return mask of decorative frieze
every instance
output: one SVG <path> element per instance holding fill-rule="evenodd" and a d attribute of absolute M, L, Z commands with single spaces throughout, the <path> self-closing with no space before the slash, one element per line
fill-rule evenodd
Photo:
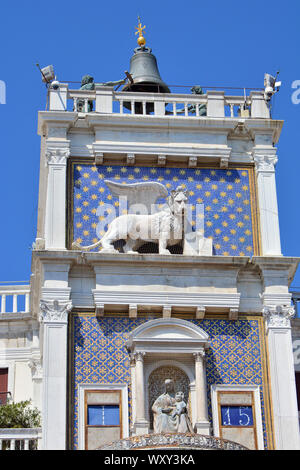
<path fill-rule="evenodd" d="M 147 449 L 159 448 L 161 447 L 171 449 L 189 448 L 193 449 L 231 450 L 246 450 L 246 447 L 231 441 L 205 435 L 181 433 L 177 434 L 174 433 L 170 434 L 152 434 L 140 436 L 135 436 L 117 441 L 111 444 L 107 444 L 99 448 L 99 450 L 126 450 L 142 448 Z"/>
<path fill-rule="evenodd" d="M 57 300 L 51 301 L 47 301 L 41 300 L 40 303 L 41 314 L 40 315 L 40 321 L 46 323 L 56 322 L 67 323 L 68 319 L 68 315 L 72 308 L 72 302 L 70 301 L 66 303 L 60 304 Z"/>

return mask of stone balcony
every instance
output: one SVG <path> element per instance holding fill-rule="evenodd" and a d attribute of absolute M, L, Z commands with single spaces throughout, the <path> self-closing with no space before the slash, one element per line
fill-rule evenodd
<path fill-rule="evenodd" d="M 204 95 L 169 93 L 171 94 L 153 93 L 119 92 L 110 87 L 96 85 L 94 90 L 70 90 L 67 83 L 60 83 L 58 89 L 49 88 L 48 111 L 79 111 L 84 114 L 91 112 L 106 114 L 118 114 L 124 116 L 143 115 L 181 119 L 188 118 L 199 118 L 199 105 L 206 105 L 206 117 L 218 118 L 231 117 L 270 119 L 270 112 L 264 97 L 264 90 L 252 90 L 247 97 L 245 92 L 239 96 L 226 95 L 224 91 L 208 90 Z"/>
<path fill-rule="evenodd" d="M 18 284 L 16 283 L 11 285 L 4 283 L 1 285 L 0 283 L 0 301 L 1 307 L 0 320 L 9 320 L 20 319 L 30 317 L 30 285 Z"/>

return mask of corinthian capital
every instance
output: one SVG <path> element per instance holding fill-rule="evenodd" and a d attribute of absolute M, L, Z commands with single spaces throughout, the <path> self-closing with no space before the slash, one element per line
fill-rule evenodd
<path fill-rule="evenodd" d="M 70 153 L 70 149 L 66 147 L 65 148 L 53 147 L 48 147 L 45 154 L 47 163 L 49 165 L 66 165 L 67 161 L 68 156 L 69 158 Z"/>
<path fill-rule="evenodd" d="M 135 362 L 139 361 L 143 362 L 145 354 L 145 352 L 135 352 L 134 354 Z"/>
<path fill-rule="evenodd" d="M 274 171 L 276 163 L 277 163 L 278 159 L 276 154 L 257 154 L 255 153 L 253 157 L 255 163 L 255 167 L 256 171 Z"/>
<path fill-rule="evenodd" d="M 195 362 L 202 362 L 204 360 L 205 356 L 205 350 L 206 349 L 202 348 L 200 350 L 194 353 L 193 352 L 194 359 L 195 357 Z"/>
<path fill-rule="evenodd" d="M 281 305 L 275 306 L 264 306 L 262 312 L 267 322 L 267 327 L 290 327 L 290 322 L 291 318 L 293 318 L 295 314 L 295 310 L 293 306 Z"/>
<path fill-rule="evenodd" d="M 48 301 L 40 300 L 40 307 L 41 311 L 40 316 L 40 321 L 45 323 L 52 322 L 56 322 L 67 323 L 68 319 L 68 315 L 72 308 L 72 302 L 70 301 L 66 303 L 60 303 L 56 300 L 52 301 Z"/>

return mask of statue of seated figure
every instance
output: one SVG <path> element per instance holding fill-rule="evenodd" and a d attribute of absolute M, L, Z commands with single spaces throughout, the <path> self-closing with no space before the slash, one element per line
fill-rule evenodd
<path fill-rule="evenodd" d="M 177 392 L 174 398 L 174 382 L 170 379 L 165 379 L 165 392 L 156 399 L 152 407 L 153 415 L 153 425 L 154 433 L 160 434 L 161 433 L 193 433 L 193 431 L 191 423 L 187 413 L 187 407 L 184 399 L 184 395 L 182 391 Z"/>

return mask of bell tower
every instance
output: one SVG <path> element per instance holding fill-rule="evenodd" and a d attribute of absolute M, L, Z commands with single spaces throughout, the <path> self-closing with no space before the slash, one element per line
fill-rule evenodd
<path fill-rule="evenodd" d="M 223 91 L 194 86 L 191 93 L 173 93 L 160 76 L 155 57 L 146 45 L 143 25 L 138 21 L 138 45 L 131 59 L 127 82 L 120 92 L 113 84 L 121 82 L 93 83 L 79 89 L 71 89 L 67 83 L 49 84 L 49 109 L 39 112 L 38 131 L 41 138 L 41 161 L 37 236 L 32 256 L 32 293 L 34 314 L 40 321 L 43 358 L 43 445 L 45 449 L 95 449 L 114 441 L 128 444 L 147 435 L 153 446 L 157 435 L 191 428 L 199 445 L 229 447 L 228 440 L 250 449 L 299 449 L 299 432 L 290 325 L 293 312 L 289 287 L 298 265 L 298 259 L 284 256 L 281 251 L 275 178 L 277 147 L 283 122 L 271 118 L 263 90 L 229 96 Z M 156 405 L 168 395 L 165 409 Z M 164 385 L 172 384 L 165 393 Z"/>

